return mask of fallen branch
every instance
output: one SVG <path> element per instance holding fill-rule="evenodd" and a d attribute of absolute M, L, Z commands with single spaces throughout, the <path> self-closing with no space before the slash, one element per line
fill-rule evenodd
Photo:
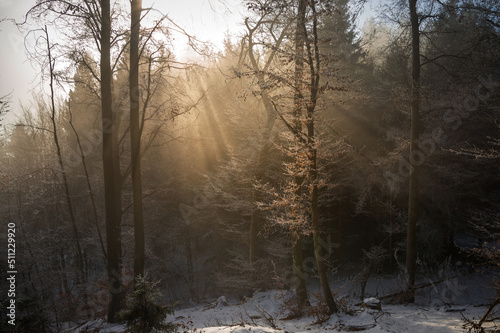
<path fill-rule="evenodd" d="M 463 328 L 468 330 L 468 332 L 484 332 L 484 328 L 481 326 L 486 322 L 492 322 L 496 320 L 499 320 L 500 318 L 489 318 L 490 315 L 494 308 L 499 304 L 500 304 L 500 296 L 497 296 L 495 300 L 492 302 L 487 310 L 480 320 L 476 322 L 467 318 L 461 313 L 463 319 L 465 323 L 462 326 Z"/>
<path fill-rule="evenodd" d="M 422 289 L 428 287 L 435 286 L 445 281 L 465 276 L 470 274 L 465 274 L 467 275 L 461 275 L 449 278 L 443 279 L 437 281 L 433 281 L 415 286 L 414 287 L 415 290 Z M 377 298 L 380 300 L 395 298 L 399 298 L 404 296 L 405 292 L 406 291 L 399 291 L 394 293 L 393 293 L 383 296 Z"/>

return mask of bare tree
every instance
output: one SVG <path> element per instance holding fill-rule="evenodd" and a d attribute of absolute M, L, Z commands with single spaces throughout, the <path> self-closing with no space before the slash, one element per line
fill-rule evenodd
<path fill-rule="evenodd" d="M 101 51 L 100 55 L 101 83 L 102 128 L 103 134 L 103 162 L 106 220 L 107 259 L 108 280 L 109 288 L 111 295 L 108 314 L 108 322 L 112 323 L 117 321 L 117 314 L 121 307 L 123 297 L 122 276 L 121 212 L 120 166 L 119 167 L 117 128 L 112 105 L 112 73 L 110 60 L 111 38 L 111 25 L 110 0 L 101 0 L 101 18 L 100 43 Z"/>
<path fill-rule="evenodd" d="M 420 136 L 420 72 L 421 68 L 420 63 L 420 33 L 419 29 L 420 25 L 419 18 L 417 12 L 417 0 L 409 0 L 409 4 L 411 27 L 412 53 L 412 69 L 411 116 L 410 160 L 414 157 L 422 155 L 418 143 Z M 407 239 L 406 267 L 407 275 L 407 282 L 405 298 L 405 302 L 414 302 L 415 291 L 416 253 L 416 227 L 418 219 L 419 171 L 417 163 L 412 163 L 412 168 L 410 172 L 409 187 L 409 195 L 408 216 Z"/>
<path fill-rule="evenodd" d="M 273 104 L 272 91 L 280 80 L 275 72 L 275 63 L 282 55 L 283 45 L 293 32 L 293 23 L 295 23 L 295 55 L 291 56 L 295 58 L 295 84 L 299 85 L 302 79 L 304 43 L 305 37 L 303 30 L 306 6 L 304 1 L 299 1 L 297 14 L 291 16 L 289 2 L 276 2 L 276 10 L 271 9 L 270 3 L 258 1 L 254 4 L 262 14 L 252 27 L 248 19 L 244 20 L 248 31 L 246 38 L 248 45 L 248 54 L 252 71 L 256 77 L 260 95 L 267 115 L 267 120 L 263 137 L 264 142 L 257 156 L 257 167 L 261 166 L 265 156 L 269 151 L 271 143 L 271 135 L 277 114 Z M 309 304 L 303 265 L 303 248 L 300 228 L 294 228 L 290 230 L 292 241 L 293 272 L 299 308 Z M 258 207 L 252 211 L 250 226 L 250 262 L 254 261 L 259 251 L 258 237 L 261 227 L 261 213 Z M 259 60 L 256 50 L 259 45 L 264 45 L 270 49 L 262 65 L 259 65 Z M 297 120 L 301 118 L 300 95 L 295 91 L 294 113 Z M 252 198 L 255 203 L 260 201 L 259 191 L 255 191 Z M 298 186 L 297 191 L 300 192 L 301 177 L 294 177 Z M 301 131 L 301 121 L 296 121 L 294 125 L 297 131 Z M 256 36 L 259 32 L 264 34 L 264 40 L 260 40 Z M 262 175 L 256 174 L 256 181 L 262 181 Z"/>
<path fill-rule="evenodd" d="M 295 58 L 294 81 L 296 89 L 294 96 L 294 123 L 295 131 L 302 132 L 302 124 L 301 120 L 302 114 L 302 110 L 301 83 L 304 78 L 304 47 L 307 31 L 305 31 L 306 7 L 305 1 L 299 0 L 295 31 Z M 292 237 L 292 246 L 293 268 L 297 296 L 299 308 L 309 304 L 307 292 L 307 287 L 304 274 L 303 261 L 303 248 L 301 235 L 302 231 L 298 228 L 291 229 Z M 300 197 L 302 189 L 303 177 L 299 176 L 295 176 L 294 181 L 297 187 L 296 195 Z"/>
<path fill-rule="evenodd" d="M 86 282 L 86 276 L 84 268 L 84 262 L 79 231 L 76 222 L 74 214 L 67 176 L 61 152 L 61 146 L 59 141 L 58 132 L 56 121 L 55 91 L 54 84 L 54 70 L 55 62 L 52 56 L 52 46 L 49 39 L 48 28 L 46 26 L 43 30 L 47 47 L 48 65 L 49 69 L 50 91 L 51 114 L 50 117 L 52 124 L 52 131 L 54 143 L 56 147 L 57 157 L 62 177 L 66 201 L 75 240 L 77 251 L 77 264 L 80 272 L 80 276 L 83 286 Z M 87 296 L 85 291 L 83 292 L 85 304 L 87 305 Z"/>
<path fill-rule="evenodd" d="M 295 52 L 292 52 L 295 68 L 291 80 L 284 76 L 279 78 L 279 83 L 292 91 L 294 104 L 293 108 L 292 121 L 288 120 L 285 114 L 279 110 L 277 104 L 272 100 L 273 107 L 292 135 L 295 146 L 288 149 L 294 161 L 288 168 L 290 174 L 294 174 L 294 184 L 287 186 L 286 191 L 293 192 L 292 199 L 277 194 L 278 200 L 270 206 L 279 209 L 278 205 L 286 205 L 284 220 L 287 219 L 287 210 L 292 211 L 295 218 L 309 220 L 313 237 L 315 258 L 322 291 L 329 313 L 336 313 L 338 309 L 329 286 L 325 265 L 322 254 L 319 213 L 318 157 L 317 159 L 318 140 L 315 133 L 315 122 L 317 118 L 317 110 L 318 100 L 321 93 L 328 89 L 328 84 L 324 85 L 320 84 L 322 68 L 320 58 L 318 29 L 319 15 L 318 8 L 319 4 L 315 1 L 298 0 L 297 26 L 296 39 Z M 288 200 L 299 200 L 294 203 L 296 207 L 286 207 L 291 204 Z M 297 198 L 297 194 L 302 194 L 301 187 L 308 190 L 305 194 Z M 301 123 L 305 123 L 305 132 L 302 129 Z M 304 184 L 300 182 L 303 176 Z"/>
<path fill-rule="evenodd" d="M 129 81 L 130 101 L 130 129 L 131 147 L 132 155 L 131 159 L 133 202 L 134 230 L 134 242 L 135 246 L 134 255 L 134 276 L 137 278 L 144 275 L 144 253 L 145 249 L 142 195 L 141 164 L 141 140 L 139 112 L 139 39 L 142 4 L 142 0 L 131 0 L 131 27 L 130 50 L 130 77 Z"/>

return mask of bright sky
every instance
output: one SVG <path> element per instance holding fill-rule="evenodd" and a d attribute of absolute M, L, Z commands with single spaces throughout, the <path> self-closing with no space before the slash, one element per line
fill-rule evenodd
<path fill-rule="evenodd" d="M 241 0 L 190 0 L 176 1 L 154 0 L 143 0 L 143 8 L 152 7 L 159 10 L 184 29 L 188 33 L 195 36 L 200 40 L 205 41 L 209 41 L 214 44 L 215 51 L 222 50 L 222 43 L 227 32 L 236 34 L 242 30 L 242 26 L 244 11 Z M 180 34 L 176 34 L 174 42 L 175 53 L 178 58 L 183 58 L 190 55 L 190 50 L 186 47 L 187 39 Z"/>
<path fill-rule="evenodd" d="M 17 29 L 14 24 L 8 21 L 2 21 L 0 25 L 0 97 L 12 92 L 12 109 L 16 111 L 20 110 L 20 101 L 26 103 L 31 97 L 30 91 L 36 83 L 32 82 L 39 70 L 35 70 L 27 60 L 24 49 L 24 40 L 23 36 Z M 12 18 L 18 21 L 22 21 L 27 10 L 32 6 L 35 1 L 0 0 L 0 19 L 7 18 Z M 8 120 L 13 119 L 12 115 L 9 115 Z"/>
<path fill-rule="evenodd" d="M 243 10 L 240 0 L 185 0 L 179 1 L 143 0 L 143 8 L 152 7 L 165 14 L 188 33 L 203 41 L 210 41 L 214 46 L 215 51 L 221 49 L 226 32 L 236 33 L 241 27 L 240 23 Z M 12 105 L 13 113 L 19 113 L 21 103 L 27 104 L 31 98 L 31 91 L 36 90 L 39 84 L 37 76 L 39 72 L 36 64 L 31 65 L 26 57 L 23 36 L 17 29 L 13 23 L 8 21 L 2 21 L 0 25 L 0 97 L 12 92 Z M 22 21 L 26 12 L 35 4 L 37 0 L 0 0 L 0 19 L 7 18 Z M 193 55 L 186 45 L 188 40 L 179 34 L 174 34 L 174 52 L 178 58 L 182 59 Z M 13 121 L 15 115 L 11 114 L 6 118 L 8 122 Z"/>
<path fill-rule="evenodd" d="M 180 26 L 188 33 L 203 41 L 210 41 L 214 46 L 215 51 L 222 49 L 222 43 L 227 33 L 238 34 L 242 29 L 242 18 L 246 10 L 242 5 L 243 1 L 239 0 L 143 0 L 143 8 L 152 7 L 168 15 L 170 19 Z M 7 122 L 11 122 L 15 119 L 14 114 L 19 112 L 21 103 L 28 104 L 31 98 L 32 91 L 38 91 L 39 79 L 38 74 L 40 70 L 35 64 L 31 65 L 27 59 L 25 53 L 23 36 L 11 22 L 4 21 L 0 23 L 0 97 L 12 92 L 12 108 L 14 112 L 6 118 Z M 35 4 L 37 0 L 0 0 L 0 18 L 12 18 L 19 22 L 24 19 L 24 14 Z M 187 47 L 185 38 L 178 33 L 174 36 L 174 52 L 178 59 L 185 59 L 194 55 Z M 373 11 L 373 6 L 367 6 L 365 16 Z M 128 1 L 124 0 L 127 6 Z"/>

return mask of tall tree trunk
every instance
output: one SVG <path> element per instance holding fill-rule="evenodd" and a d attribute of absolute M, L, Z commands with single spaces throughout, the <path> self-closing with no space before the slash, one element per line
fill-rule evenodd
<path fill-rule="evenodd" d="M 311 164 L 311 181 L 313 182 L 313 186 L 311 196 L 311 208 L 312 228 L 313 234 L 314 250 L 320 283 L 324 298 L 331 314 L 338 312 L 338 308 L 334 299 L 329 285 L 324 262 L 322 255 L 322 251 L 320 231 L 319 220 L 318 197 L 318 189 L 317 182 L 318 178 L 317 169 L 317 152 L 315 148 L 311 148 L 309 152 L 310 156 L 309 156 Z M 314 127 L 313 120 L 311 119 L 308 126 L 309 130 L 309 138 L 314 140 Z"/>
<path fill-rule="evenodd" d="M 188 276 L 188 286 L 191 298 L 191 300 L 196 301 L 198 300 L 196 287 L 195 280 L 195 273 L 194 269 L 192 252 L 191 239 L 191 232 L 189 226 L 185 230 L 186 235 L 185 236 L 185 245 L 186 257 Z"/>
<path fill-rule="evenodd" d="M 249 262 L 252 264 L 258 258 L 260 250 L 259 244 L 258 235 L 260 231 L 261 218 L 260 213 L 261 213 L 259 208 L 254 208 L 251 214 L 250 227 L 249 252 Z M 252 195 L 252 201 L 254 204 L 260 200 L 260 196 L 258 191 L 254 189 Z M 258 159 L 258 162 L 260 162 L 260 155 Z M 260 163 L 256 166 L 259 167 Z M 259 178 L 256 179 L 260 180 Z"/>
<path fill-rule="evenodd" d="M 295 33 L 295 58 L 294 81 L 295 88 L 294 97 L 294 125 L 295 131 L 302 132 L 302 108 L 304 104 L 303 98 L 301 94 L 303 89 L 302 84 L 304 73 L 304 49 L 305 33 L 304 29 L 305 25 L 305 21 L 306 5 L 305 0 L 299 0 Z M 293 266 L 296 294 L 299 307 L 308 306 L 309 302 L 307 292 L 307 288 L 303 265 L 303 251 L 301 237 L 301 230 L 292 230 L 292 248 Z M 301 196 L 301 188 L 303 181 L 303 177 L 295 176 L 294 181 L 297 186 L 296 196 Z"/>
<path fill-rule="evenodd" d="M 408 216 L 407 239 L 406 264 L 407 282 L 405 297 L 405 302 L 413 303 L 415 294 L 416 251 L 416 228 L 418 217 L 418 204 L 419 188 L 418 184 L 419 166 L 422 162 L 421 159 L 423 155 L 418 146 L 420 130 L 420 116 L 419 112 L 420 102 L 420 63 L 419 20 L 417 12 L 417 0 L 409 0 L 410 19 L 411 23 L 412 49 L 412 81 L 411 104 L 411 130 L 410 153 L 410 162 L 412 166 L 410 171 L 409 188 L 409 201 Z"/>
<path fill-rule="evenodd" d="M 340 262 L 342 259 L 342 247 L 343 223 L 342 225 L 343 217 L 342 202 L 339 202 L 338 207 L 338 219 L 336 225 L 335 231 L 335 235 L 331 236 L 336 240 L 336 250 L 334 254 L 335 261 Z"/>
<path fill-rule="evenodd" d="M 389 268 L 391 271 L 394 266 L 394 257 L 393 253 L 394 249 L 394 244 L 393 246 L 394 241 L 393 237 L 394 231 L 394 208 L 391 200 L 390 205 L 390 211 L 389 240 Z"/>
<path fill-rule="evenodd" d="M 299 309 L 306 306 L 310 306 L 308 298 L 306 281 L 305 276 L 303 261 L 303 249 L 302 242 L 300 234 L 300 230 L 296 230 L 291 232 L 292 242 L 292 247 L 293 269 L 294 279 L 296 291 L 297 303 Z"/>
<path fill-rule="evenodd" d="M 115 118 L 112 107 L 112 75 L 110 61 L 111 18 L 110 13 L 110 0 L 101 0 L 101 57 L 100 61 L 101 79 L 101 95 L 102 117 L 103 143 L 103 163 L 106 221 L 107 260 L 108 280 L 108 285 L 110 292 L 110 300 L 108 312 L 108 322 L 113 323 L 117 321 L 116 316 L 121 307 L 123 297 L 122 276 L 121 220 L 121 193 L 119 182 L 120 171 L 118 161 L 116 157 L 118 153 L 117 140 L 117 131 Z"/>
<path fill-rule="evenodd" d="M 134 242 L 135 246 L 134 253 L 134 277 L 144 276 L 145 244 L 142 193 L 141 164 L 141 154 L 140 152 L 141 140 L 139 118 L 139 82 L 138 78 L 139 68 L 139 41 L 140 25 L 142 6 L 142 0 L 131 0 L 131 27 L 130 50 L 130 128 L 131 148 L 132 162 L 131 160 L 132 174 L 133 204 L 134 230 Z"/>
<path fill-rule="evenodd" d="M 331 314 L 338 312 L 338 308 L 334 299 L 329 285 L 322 253 L 319 218 L 318 197 L 319 193 L 318 184 L 317 155 L 317 151 L 314 126 L 315 122 L 315 111 L 319 90 L 319 84 L 321 72 L 319 49 L 319 41 L 317 27 L 318 23 L 316 9 L 316 4 L 315 0 L 311 0 L 310 5 L 312 12 L 312 47 L 306 39 L 307 46 L 308 60 L 310 70 L 310 99 L 307 105 L 307 144 L 308 156 L 310 163 L 310 179 L 312 183 L 311 198 L 311 214 L 314 249 L 320 283 L 326 303 Z M 306 30 L 305 24 L 303 29 Z"/>

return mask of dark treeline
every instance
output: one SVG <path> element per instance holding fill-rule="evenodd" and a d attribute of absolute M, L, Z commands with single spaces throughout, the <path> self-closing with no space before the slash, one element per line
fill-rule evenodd
<path fill-rule="evenodd" d="M 498 253 L 492 242 L 498 241 L 500 189 L 499 155 L 500 39 L 500 4 L 490 0 L 398 1 L 383 10 L 384 17 L 366 22 L 362 30 L 356 24 L 360 1 L 248 0 L 244 34 L 227 37 L 223 51 L 215 54 L 189 35 L 192 44 L 200 54 L 199 63 L 179 61 L 170 43 L 171 22 L 159 13 L 142 9 L 142 23 L 131 21 L 129 4 L 110 3 L 109 91 L 104 90 L 104 1 L 40 1 L 26 16 L 45 30 L 29 32 L 39 41 L 29 53 L 41 64 L 44 87 L 54 93 L 41 94 L 25 105 L 19 119 L 1 138 L 1 220 L 16 225 L 18 323 L 39 332 L 61 331 L 64 322 L 102 317 L 123 307 L 123 298 L 134 289 L 134 277 L 145 272 L 148 279 L 158 281 L 166 303 L 197 301 L 220 296 L 248 297 L 257 289 L 286 288 L 296 289 L 298 305 L 307 307 L 309 288 L 318 281 L 331 314 L 339 310 L 334 290 L 329 290 L 328 281 L 341 274 L 358 276 L 363 299 L 365 285 L 372 274 L 404 274 L 404 301 L 414 301 L 415 285 L 447 261 L 498 263 Z M 140 231 L 144 231 L 144 250 L 141 254 Z M 412 220 L 416 236 L 412 244 Z M 2 98 L 1 111 L 8 110 Z"/>

